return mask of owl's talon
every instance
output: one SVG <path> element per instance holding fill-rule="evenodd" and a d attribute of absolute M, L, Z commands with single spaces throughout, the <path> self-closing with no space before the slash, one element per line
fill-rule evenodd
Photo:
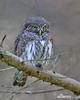
<path fill-rule="evenodd" d="M 14 81 L 13 84 L 13 86 L 16 86 L 17 85 L 17 81 Z"/>

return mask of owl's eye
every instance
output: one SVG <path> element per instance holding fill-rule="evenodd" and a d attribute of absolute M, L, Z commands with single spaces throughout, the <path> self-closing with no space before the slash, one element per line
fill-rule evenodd
<path fill-rule="evenodd" d="M 37 28 L 37 26 L 32 26 L 32 27 L 35 31 Z"/>
<path fill-rule="evenodd" d="M 42 27 L 44 32 L 46 30 L 46 26 L 45 26 Z"/>

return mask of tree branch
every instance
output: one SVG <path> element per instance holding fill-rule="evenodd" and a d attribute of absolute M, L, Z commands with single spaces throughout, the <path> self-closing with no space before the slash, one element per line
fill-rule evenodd
<path fill-rule="evenodd" d="M 2 40 L 0 44 L 0 47 L 3 47 L 3 44 L 6 37 L 6 35 L 4 35 L 4 38 L 3 36 Z"/>
<path fill-rule="evenodd" d="M 27 64 L 27 62 L 22 63 L 24 64 L 20 63 L 20 58 L 9 52 L 4 50 L 4 49 L 0 47 L 0 62 L 4 62 L 9 65 L 10 65 L 18 69 L 19 70 L 20 70 L 24 71 L 27 75 L 39 78 L 41 80 L 45 81 L 46 82 L 50 82 L 48 83 L 54 84 L 58 86 L 64 87 L 66 89 L 71 91 L 77 95 L 80 95 L 80 83 L 77 81 L 71 78 L 69 78 L 60 74 L 56 73 L 52 73 L 51 71 L 46 71 L 44 70 L 39 72 L 36 67 L 32 66 Z"/>

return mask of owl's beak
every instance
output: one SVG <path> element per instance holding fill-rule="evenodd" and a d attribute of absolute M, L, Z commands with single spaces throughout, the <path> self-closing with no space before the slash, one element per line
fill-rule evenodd
<path fill-rule="evenodd" d="M 42 35 L 42 31 L 40 29 L 39 34 Z"/>

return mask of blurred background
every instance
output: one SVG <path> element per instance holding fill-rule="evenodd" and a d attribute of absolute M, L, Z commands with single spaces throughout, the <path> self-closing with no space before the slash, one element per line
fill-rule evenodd
<path fill-rule="evenodd" d="M 80 81 L 80 76 L 79 78 L 80 72 L 80 31 L 80 0 L 0 0 L 0 42 L 1 40 L 6 33 L 7 35 L 7 37 L 4 42 L 4 49 L 8 50 L 13 53 L 13 44 L 17 34 L 21 31 L 23 23 L 24 23 L 27 18 L 34 16 L 41 16 L 47 19 L 49 22 L 51 26 L 51 31 L 53 35 L 54 33 L 55 47 L 55 53 L 62 53 L 62 55 L 59 60 L 59 61 L 56 66 L 56 71 L 67 76 L 75 79 L 79 81 Z M 29 100 L 57 100 L 57 98 L 56 97 L 62 94 L 65 95 L 69 95 L 73 97 L 74 97 L 74 94 L 71 92 L 67 90 L 63 90 L 65 91 L 58 91 L 50 93 L 41 94 L 33 95 L 18 95 L 14 96 L 13 100 L 26 100 L 26 98 Z M 0 91 L 1 89 L 6 90 L 16 90 L 20 88 L 16 87 L 13 87 L 12 85 L 14 73 L 16 69 L 15 68 L 13 69 L 2 72 L 0 72 Z M 26 89 L 27 90 L 34 90 L 32 91 L 39 90 L 55 89 L 59 88 L 56 86 L 52 86 L 48 83 L 40 81 L 32 85 L 30 88 Z M 10 100 L 11 94 L 2 94 L 4 93 L 0 94 L 0 100 Z M 0 63 L 0 69 L 10 67 L 5 64 L 4 63 Z M 29 83 L 35 79 L 36 78 L 29 78 L 27 83 Z M 69 100 L 69 98 L 65 98 L 65 100 Z M 63 98 L 59 99 L 62 100 L 62 99 Z"/>

